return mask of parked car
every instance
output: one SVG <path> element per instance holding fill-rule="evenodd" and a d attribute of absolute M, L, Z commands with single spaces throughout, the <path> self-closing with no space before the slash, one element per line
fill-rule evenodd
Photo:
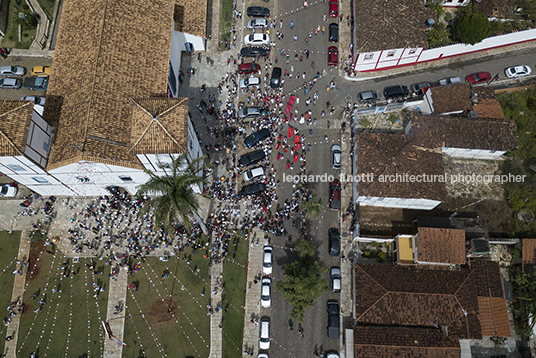
<path fill-rule="evenodd" d="M 270 347 L 270 320 L 268 317 L 264 317 L 261 319 L 260 326 L 260 333 L 259 344 L 259 348 L 263 350 L 268 350 Z"/>
<path fill-rule="evenodd" d="M 339 339 L 340 325 L 339 310 L 339 306 L 338 301 L 331 301 L 331 300 L 327 302 L 328 323 L 327 328 L 328 339 Z"/>
<path fill-rule="evenodd" d="M 47 77 L 50 75 L 51 71 L 51 67 L 43 66 L 34 66 L 31 71 L 31 76 L 42 77 Z"/>
<path fill-rule="evenodd" d="M 460 83 L 462 82 L 460 78 L 458 77 L 451 77 L 447 78 L 441 79 L 438 81 L 441 86 L 453 84 Z"/>
<path fill-rule="evenodd" d="M 247 167 L 247 166 L 256 164 L 264 160 L 266 156 L 265 152 L 262 150 L 255 150 L 257 151 L 250 152 L 245 154 L 240 157 L 238 161 L 240 166 Z"/>
<path fill-rule="evenodd" d="M 269 308 L 271 305 L 271 286 L 272 282 L 270 278 L 266 277 L 262 279 L 261 284 L 262 284 L 261 289 L 261 306 L 265 308 Z"/>
<path fill-rule="evenodd" d="M 422 82 L 414 84 L 413 83 L 410 87 L 411 91 L 412 92 L 417 95 L 422 95 L 424 94 L 423 91 L 425 88 L 432 87 L 433 85 L 432 83 L 428 82 Z"/>
<path fill-rule="evenodd" d="M 258 194 L 263 192 L 267 189 L 264 183 L 254 183 L 256 184 L 252 184 L 244 186 L 243 186 L 240 192 L 240 196 L 253 195 Z"/>
<path fill-rule="evenodd" d="M 20 79 L 14 78 L 0 78 L 0 89 L 18 89 L 21 87 L 21 83 Z"/>
<path fill-rule="evenodd" d="M 282 69 L 279 67 L 274 67 L 272 71 L 272 74 L 270 82 L 270 87 L 274 89 L 278 89 L 279 88 L 281 84 L 280 81 L 281 81 Z"/>
<path fill-rule="evenodd" d="M 258 357 L 256 358 L 269 358 L 268 354 L 264 353 L 259 353 Z"/>
<path fill-rule="evenodd" d="M 337 47 L 333 46 L 332 46 L 328 48 L 328 65 L 331 66 L 337 66 L 338 64 L 338 51 Z"/>
<path fill-rule="evenodd" d="M 33 101 L 35 105 L 36 104 L 43 106 L 45 103 L 46 98 L 43 96 L 23 96 L 25 97 L 21 97 L 21 100 Z"/>
<path fill-rule="evenodd" d="M 476 84 L 484 82 L 491 80 L 491 76 L 490 72 L 477 72 L 479 73 L 474 73 L 467 76 L 466 75 L 465 81 L 474 84 Z"/>
<path fill-rule="evenodd" d="M 335 179 L 335 180 L 329 183 L 329 205 L 330 209 L 335 210 L 340 210 L 341 206 L 341 184 L 339 180 Z"/>
<path fill-rule="evenodd" d="M 239 87 L 242 88 L 254 87 L 258 88 L 260 86 L 261 82 L 260 78 L 256 77 L 249 77 L 247 78 L 241 79 L 239 82 Z"/>
<path fill-rule="evenodd" d="M 241 56 L 246 57 L 253 57 L 264 56 L 268 54 L 269 52 L 269 48 L 259 47 L 243 47 L 241 50 Z"/>
<path fill-rule="evenodd" d="M 49 79 L 44 77 L 25 77 L 23 83 L 23 87 L 32 90 L 41 90 L 46 91 L 48 86 L 48 83 Z"/>
<path fill-rule="evenodd" d="M 409 91 L 407 87 L 405 86 L 397 85 L 393 85 L 395 86 L 391 86 L 384 88 L 383 92 L 386 99 L 397 99 L 406 97 L 409 95 Z"/>
<path fill-rule="evenodd" d="M 259 17 L 266 18 L 270 16 L 270 10 L 267 8 L 259 6 L 250 6 L 252 7 L 248 7 L 246 12 L 249 17 Z"/>
<path fill-rule="evenodd" d="M 369 90 L 369 91 L 360 92 L 358 95 L 358 100 L 362 103 L 372 102 L 373 103 L 377 101 L 381 100 L 381 94 L 377 91 L 373 90 Z"/>
<path fill-rule="evenodd" d="M 342 153 L 341 146 L 337 144 L 335 144 L 331 146 L 331 168 L 334 170 L 340 170 L 341 168 L 341 157 Z"/>
<path fill-rule="evenodd" d="M 327 352 L 325 357 L 328 358 L 339 358 L 338 352 L 334 351 L 330 351 L 328 352 Z"/>
<path fill-rule="evenodd" d="M 247 28 L 252 30 L 257 29 L 263 29 L 267 27 L 268 25 L 268 23 L 266 19 L 264 18 L 255 18 L 257 19 L 252 19 L 247 22 Z"/>
<path fill-rule="evenodd" d="M 250 148 L 261 142 L 270 136 L 270 132 L 268 128 L 264 128 L 254 133 L 245 138 L 245 144 L 247 148 Z"/>
<path fill-rule="evenodd" d="M 337 23 L 331 23 L 329 26 L 329 42 L 338 42 L 339 40 L 339 27 Z"/>
<path fill-rule="evenodd" d="M 265 177 L 265 173 L 263 168 L 261 167 L 255 167 L 243 173 L 244 180 L 246 181 L 250 181 L 256 178 L 263 178 Z"/>
<path fill-rule="evenodd" d="M 3 76 L 24 76 L 26 72 L 26 68 L 21 66 L 0 66 L 0 75 Z"/>
<path fill-rule="evenodd" d="M 10 185 L 12 184 L 6 184 L 0 187 L 0 197 L 15 197 L 18 191 L 18 188 L 15 186 Z"/>
<path fill-rule="evenodd" d="M 266 111 L 260 107 L 246 107 L 238 110 L 237 114 L 238 118 L 253 118 L 267 115 Z"/>
<path fill-rule="evenodd" d="M 511 67 L 505 69 L 505 73 L 508 78 L 515 78 L 527 76 L 531 74 L 531 69 L 529 66 L 525 65 L 520 65 Z"/>
<path fill-rule="evenodd" d="M 270 246 L 265 246 L 263 252 L 263 263 L 262 272 L 264 275 L 268 275 L 272 274 L 273 268 L 273 248 Z"/>
<path fill-rule="evenodd" d="M 338 0 L 330 0 L 329 3 L 329 16 L 332 17 L 337 17 L 338 15 L 338 11 L 339 5 Z"/>
<path fill-rule="evenodd" d="M 239 74 L 244 74 L 257 73 L 261 72 L 261 68 L 258 64 L 254 63 L 244 63 L 239 65 Z"/>
<path fill-rule="evenodd" d="M 244 41 L 245 45 L 252 46 L 259 46 L 268 45 L 270 42 L 269 36 L 267 34 L 259 33 L 255 33 L 253 34 L 247 35 L 244 37 Z"/>
<path fill-rule="evenodd" d="M 329 250 L 329 254 L 332 256 L 338 256 L 340 252 L 340 234 L 338 229 L 334 228 L 330 228 L 328 231 Z"/>
<path fill-rule="evenodd" d="M 341 291 L 341 271 L 339 267 L 331 267 L 330 273 L 331 275 L 331 287 L 334 293 L 337 293 Z"/>

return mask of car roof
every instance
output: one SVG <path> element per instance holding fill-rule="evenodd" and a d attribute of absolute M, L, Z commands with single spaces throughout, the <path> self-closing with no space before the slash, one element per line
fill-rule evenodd
<path fill-rule="evenodd" d="M 341 151 L 341 146 L 337 144 L 333 144 L 331 147 L 331 151 L 337 150 Z"/>
<path fill-rule="evenodd" d="M 340 276 L 341 272 L 340 267 L 331 267 L 331 272 L 332 276 L 334 274 L 339 274 Z"/>
<path fill-rule="evenodd" d="M 258 176 L 264 174 L 264 169 L 261 167 L 256 167 L 249 170 L 248 170 L 251 174 L 253 177 Z"/>

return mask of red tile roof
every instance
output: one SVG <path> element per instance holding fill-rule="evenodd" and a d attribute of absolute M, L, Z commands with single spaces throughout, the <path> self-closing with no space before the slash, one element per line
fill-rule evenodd
<path fill-rule="evenodd" d="M 439 263 L 462 264 L 466 263 L 465 242 L 465 230 L 457 229 L 451 229 L 431 228 L 419 227 L 417 241 L 418 255 L 417 257 L 418 261 L 433 263 Z"/>

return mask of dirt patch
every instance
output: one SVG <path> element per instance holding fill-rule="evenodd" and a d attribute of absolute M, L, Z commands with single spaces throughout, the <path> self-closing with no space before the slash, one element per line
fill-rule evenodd
<path fill-rule="evenodd" d="M 164 301 L 160 300 L 156 300 L 151 306 L 151 312 L 148 316 L 148 321 L 151 326 L 160 326 L 172 323 L 176 323 L 176 317 L 177 304 L 173 301 L 171 301 L 171 306 L 169 300 Z"/>
<path fill-rule="evenodd" d="M 43 241 L 36 242 L 31 242 L 30 249 L 29 260 L 29 264 L 28 266 L 33 273 L 28 273 L 26 280 L 27 282 L 31 282 L 33 280 L 38 277 L 41 269 L 41 261 L 37 261 L 41 254 L 45 249 L 45 245 Z"/>
<path fill-rule="evenodd" d="M 448 178 L 446 184 L 447 192 L 449 197 L 458 198 L 476 198 L 484 200 L 504 200 L 504 190 L 501 183 L 493 180 L 494 175 L 498 174 L 500 162 L 496 161 L 473 160 L 467 159 L 460 159 L 444 156 L 444 160 L 445 172 Z"/>

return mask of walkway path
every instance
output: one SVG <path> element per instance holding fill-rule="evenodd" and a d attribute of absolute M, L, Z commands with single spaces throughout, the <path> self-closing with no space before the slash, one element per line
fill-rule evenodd
<path fill-rule="evenodd" d="M 126 267 L 119 270 L 117 282 L 116 280 L 110 280 L 108 301 L 107 314 L 107 318 L 111 330 L 113 334 L 118 340 L 123 341 L 125 319 L 124 314 L 125 311 L 127 288 L 128 268 Z M 116 343 L 106 337 L 105 340 L 104 352 L 103 356 L 107 358 L 122 358 L 122 350 L 123 346 Z M 116 311 L 115 306 L 121 305 L 123 308 L 122 312 L 117 315 L 112 314 Z"/>
<path fill-rule="evenodd" d="M 211 335 L 210 352 L 210 358 L 222 358 L 222 351 L 223 345 L 222 338 L 222 309 L 216 312 L 215 308 L 222 302 L 222 291 L 218 289 L 214 296 L 213 289 L 217 284 L 222 282 L 223 278 L 223 262 L 218 263 L 214 263 L 210 269 L 211 279 L 211 290 L 208 291 L 211 296 L 211 304 L 213 308 L 213 313 L 211 316 L 211 324 L 210 331 Z M 212 237 L 214 241 L 215 234 L 213 232 Z"/>
<path fill-rule="evenodd" d="M 260 303 L 261 283 L 253 284 L 257 277 L 262 270 L 262 255 L 264 244 L 264 232 L 258 228 L 254 228 L 252 234 L 248 258 L 247 287 L 245 302 L 244 328 L 242 352 L 253 352 L 255 358 L 258 354 L 258 349 L 259 325 L 251 322 L 252 318 L 256 322 L 260 321 Z"/>
<path fill-rule="evenodd" d="M 18 338 L 18 332 L 20 324 L 20 315 L 18 314 L 14 316 L 8 326 L 6 338 L 12 336 L 11 340 L 5 342 L 5 350 L 4 352 L 8 358 L 16 358 L 16 350 Z M 23 297 L 28 266 L 24 266 L 20 263 L 16 268 L 22 274 L 15 274 L 11 302 L 17 302 L 19 298 Z M 30 247 L 30 230 L 23 230 L 21 234 L 19 249 L 17 260 L 26 264 L 29 257 Z"/>

